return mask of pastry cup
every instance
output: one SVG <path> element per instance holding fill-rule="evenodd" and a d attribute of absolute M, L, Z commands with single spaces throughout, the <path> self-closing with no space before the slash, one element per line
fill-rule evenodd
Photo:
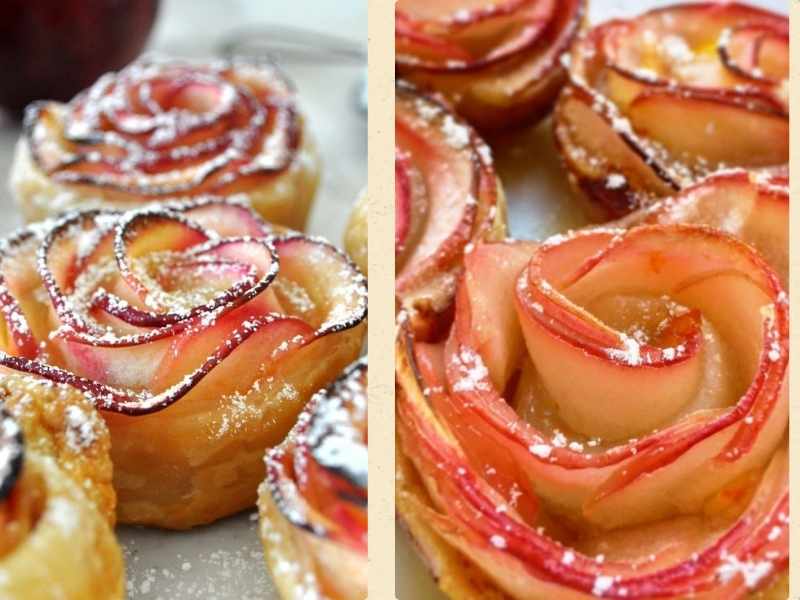
<path fill-rule="evenodd" d="M 230 63 L 195 64 L 175 62 L 141 62 L 106 76 L 68 103 L 35 102 L 26 109 L 24 133 L 18 142 L 11 174 L 11 188 L 27 222 L 39 221 L 75 209 L 97 208 L 134 209 L 175 196 L 248 194 L 253 208 L 268 221 L 303 231 L 319 181 L 319 156 L 296 103 L 294 87 L 274 65 L 236 60 Z"/>
<path fill-rule="evenodd" d="M 398 392 L 398 511 L 444 590 L 454 598 L 683 598 L 780 597 L 785 591 L 788 556 L 788 475 L 787 430 L 788 300 L 779 275 L 753 247 L 711 227 L 670 223 L 666 211 L 655 222 L 626 229 L 592 229 L 555 237 L 540 244 L 510 241 L 482 244 L 466 257 L 465 271 L 458 288 L 454 323 L 442 344 L 419 342 L 406 324 L 401 326 L 396 348 Z M 741 197 L 730 205 L 768 207 L 767 200 L 740 192 Z M 703 195 L 696 192 L 670 215 L 702 206 Z M 754 232 L 769 219 L 753 218 L 741 230 Z M 720 296 L 739 298 L 735 305 L 718 302 Z"/>
<path fill-rule="evenodd" d="M 399 75 L 425 89 L 442 93 L 465 119 L 481 130 L 496 130 L 535 122 L 548 113 L 565 79 L 565 70 L 561 63 L 561 55 L 568 50 L 583 25 L 586 3 L 582 0 L 571 0 L 559 3 L 546 0 L 506 0 L 481 8 L 467 2 L 430 3 L 419 0 L 400 0 L 396 6 L 395 42 L 396 46 L 396 68 Z"/>
<path fill-rule="evenodd" d="M 341 252 L 319 239 L 274 231 L 244 204 L 207 197 L 124 213 L 107 211 L 74 213 L 44 227 L 27 228 L 8 242 L 0 269 L 10 292 L 2 299 L 6 312 L 3 367 L 71 385 L 87 394 L 97 405 L 110 428 L 119 521 L 184 529 L 212 521 L 253 505 L 261 475 L 263 448 L 281 441 L 311 394 L 335 378 L 361 351 L 366 310 L 365 279 Z"/>
<path fill-rule="evenodd" d="M 3 378 L 0 389 L 4 409 L 23 432 L 21 461 L 18 477 L 0 504 L 5 518 L 4 525 L 6 536 L 10 533 L 17 539 L 0 555 L 0 568 L 5 576 L 0 581 L 0 596 L 5 598 L 85 600 L 123 599 L 124 595 L 124 568 L 121 551 L 113 532 L 115 498 L 111 483 L 111 463 L 108 452 L 110 444 L 108 429 L 89 402 L 78 392 L 65 386 L 56 386 L 24 376 L 12 375 Z"/>
<path fill-rule="evenodd" d="M 315 395 L 285 441 L 266 455 L 267 477 L 259 492 L 260 530 L 267 563 L 282 598 L 289 600 L 301 593 L 333 600 L 361 600 L 367 597 L 367 454 L 366 417 L 367 361 L 363 359 L 351 367 L 331 386 Z"/>
<path fill-rule="evenodd" d="M 346 228 L 344 241 L 345 249 L 351 258 L 364 274 L 368 276 L 368 201 L 365 189 L 360 195 L 354 205 Z"/>
<path fill-rule="evenodd" d="M 440 98 L 421 94 L 410 84 L 400 81 L 396 87 L 395 149 L 395 294 L 397 306 L 419 336 L 434 337 L 449 323 L 456 282 L 463 268 L 463 259 L 479 241 L 502 239 L 506 231 L 506 206 L 501 184 L 494 170 L 490 149 L 468 124 L 453 114 L 448 105 Z"/>
<path fill-rule="evenodd" d="M 672 195 L 718 169 L 738 167 L 775 174 L 787 171 L 789 138 L 788 93 L 788 17 L 738 3 L 699 2 L 659 8 L 630 19 L 609 21 L 593 28 L 574 45 L 569 58 L 569 81 L 555 106 L 554 121 L 555 139 L 573 185 L 587 201 L 587 212 L 592 218 L 603 221 L 618 218 L 658 198 Z"/>

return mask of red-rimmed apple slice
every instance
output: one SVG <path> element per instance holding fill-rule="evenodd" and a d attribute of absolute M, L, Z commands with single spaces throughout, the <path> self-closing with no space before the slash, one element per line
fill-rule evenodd
<path fill-rule="evenodd" d="M 657 197 L 669 195 L 720 168 L 731 167 L 770 170 L 783 168 L 788 161 L 787 44 L 788 20 L 783 16 L 740 4 L 703 2 L 660 8 L 628 20 L 615 20 L 595 27 L 575 45 L 571 54 L 570 80 L 556 107 L 555 132 L 557 143 L 574 183 L 592 202 L 591 217 L 606 220 L 624 215 Z"/>
<path fill-rule="evenodd" d="M 754 23 L 733 28 L 726 33 L 720 43 L 718 50 L 722 61 L 728 69 L 756 82 L 764 82 L 770 84 L 780 84 L 788 70 L 788 52 L 789 36 L 787 27 L 771 27 L 765 24 Z"/>
<path fill-rule="evenodd" d="M 620 225 L 627 226 L 643 223 L 686 223 L 704 225 L 727 232 L 755 247 L 776 271 L 785 287 L 788 283 L 789 190 L 787 179 L 779 175 L 755 175 L 742 170 L 732 170 L 713 175 L 673 197 L 667 198 L 631 215 L 620 221 Z"/>
<path fill-rule="evenodd" d="M 456 278 L 461 270 L 461 260 L 469 245 L 481 239 L 492 239 L 503 235 L 505 228 L 505 208 L 499 183 L 494 173 L 488 148 L 467 124 L 451 113 L 443 103 L 420 94 L 402 82 L 396 89 L 396 170 L 399 174 L 396 187 L 398 215 L 396 237 L 400 242 L 396 265 L 396 295 L 400 308 L 407 311 L 418 329 L 432 330 L 442 314 L 450 308 Z"/>
<path fill-rule="evenodd" d="M 350 367 L 333 385 L 315 395 L 285 441 L 266 455 L 267 478 L 260 490 L 261 535 L 265 550 L 265 557 L 280 590 L 292 594 L 301 580 L 306 589 L 325 592 L 331 599 L 362 599 L 366 591 L 365 569 L 367 546 L 367 461 L 366 402 L 367 362 L 363 359 Z M 298 568 L 289 572 L 281 566 L 288 560 Z"/>
<path fill-rule="evenodd" d="M 401 0 L 396 7 L 397 68 L 400 75 L 424 88 L 443 93 L 453 104 L 457 112 L 481 129 L 496 129 L 539 119 L 548 111 L 564 79 L 564 70 L 560 62 L 560 55 L 567 50 L 581 27 L 585 5 L 582 0 L 573 0 L 560 4 L 547 0 L 511 0 L 489 3 L 462 2 L 426 3 L 415 0 Z"/>

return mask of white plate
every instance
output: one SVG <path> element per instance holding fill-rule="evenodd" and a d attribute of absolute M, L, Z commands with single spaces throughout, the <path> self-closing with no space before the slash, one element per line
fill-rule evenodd
<path fill-rule="evenodd" d="M 127 566 L 128 598 L 132 600 L 272 600 L 278 597 L 265 567 L 253 510 L 206 527 L 180 533 L 120 526 L 118 533 L 124 547 Z M 364 71 L 364 65 L 284 64 L 283 68 L 297 85 L 303 108 L 323 159 L 323 177 L 310 220 L 309 231 L 341 246 L 343 233 L 351 206 L 358 192 L 366 183 L 366 117 L 355 110 L 354 94 Z M 366 0 L 331 2 L 327 0 L 284 0 L 269 3 L 240 0 L 165 0 L 162 6 L 150 49 L 162 54 L 199 58 L 213 58 L 221 40 L 233 29 L 263 23 L 277 23 L 340 35 L 366 47 Z M 9 173 L 14 143 L 20 134 L 18 124 L 0 119 L 0 173 Z M 0 189 L 0 235 L 4 236 L 22 223 L 7 188 Z"/>
<path fill-rule="evenodd" d="M 518 238 L 539 240 L 559 232 L 581 226 L 585 221 L 579 206 L 572 196 L 553 145 L 551 122 L 547 120 L 535 129 L 492 141 L 497 169 L 504 186 L 508 202 L 510 235 Z M 405 531 L 398 527 L 396 531 L 396 592 L 399 600 L 444 600 L 445 596 L 438 590 L 413 549 Z M 613 17 L 633 15 L 655 7 L 678 3 L 677 0 L 589 0 L 589 22 L 595 24 Z M 762 6 L 778 12 L 788 13 L 788 3 L 784 0 L 750 0 L 751 4 Z"/>

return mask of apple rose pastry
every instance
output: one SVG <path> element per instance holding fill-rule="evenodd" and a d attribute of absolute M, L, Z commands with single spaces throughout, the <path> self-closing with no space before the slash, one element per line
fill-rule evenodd
<path fill-rule="evenodd" d="M 66 600 L 121 600 L 124 596 L 124 574 L 122 554 L 113 533 L 115 498 L 111 483 L 112 467 L 109 455 L 110 441 L 108 429 L 88 400 L 72 388 L 21 375 L 9 375 L 0 380 L 0 535 L 0 597 L 9 599 L 44 600 L 59 598 Z"/>
<path fill-rule="evenodd" d="M 614 20 L 597 26 L 576 44 L 571 54 L 569 82 L 555 108 L 555 137 L 573 184 L 588 198 L 591 215 L 599 219 L 617 218 L 655 197 L 668 196 L 722 166 L 782 172 L 788 166 L 789 138 L 788 95 L 788 18 L 738 3 L 701 2 L 657 9 L 631 20 Z"/>
<path fill-rule="evenodd" d="M 94 402 L 110 427 L 119 521 L 182 528 L 209 522 L 254 504 L 264 448 L 281 440 L 312 393 L 329 382 L 358 356 L 362 344 L 366 303 L 366 280 L 341 253 L 325 242 L 295 233 L 275 233 L 247 206 L 216 198 L 204 198 L 129 211 L 93 210 L 70 213 L 59 220 L 27 227 L 3 244 L 0 258 L 2 326 L 0 365 L 8 371 L 21 371 L 77 388 Z"/>
<path fill-rule="evenodd" d="M 76 208 L 102 208 L 131 209 L 176 196 L 249 194 L 252 205 L 267 221 L 303 230 L 318 181 L 318 159 L 310 136 L 305 130 L 291 83 L 270 63 L 236 60 L 229 63 L 195 64 L 161 61 L 140 62 L 100 78 L 95 85 L 68 103 L 35 102 L 26 109 L 24 133 L 17 146 L 12 172 L 12 189 L 28 222 L 38 220 Z"/>
<path fill-rule="evenodd" d="M 623 229 L 590 230 L 556 237 L 540 245 L 513 241 L 480 245 L 466 257 L 465 273 L 458 290 L 454 324 L 445 343 L 426 345 L 402 329 L 398 345 L 398 429 L 402 452 L 398 504 L 401 516 L 414 534 L 446 592 L 456 598 L 575 599 L 596 597 L 638 599 L 786 598 L 785 575 L 788 563 L 788 299 L 777 274 L 753 248 L 721 231 L 695 225 L 659 224 Z"/>
<path fill-rule="evenodd" d="M 362 359 L 353 365 L 332 385 L 314 396 L 286 440 L 266 455 L 267 478 L 260 490 L 261 533 L 266 559 L 282 598 L 287 600 L 302 597 L 336 600 L 358 600 L 366 598 L 367 577 L 367 360 Z"/>
<path fill-rule="evenodd" d="M 415 331 L 431 333 L 438 326 L 451 307 L 457 278 L 461 272 L 463 255 L 479 240 L 504 238 L 506 218 L 505 201 L 500 183 L 495 173 L 489 148 L 468 125 L 450 112 L 445 104 L 432 97 L 419 94 L 408 84 L 401 82 L 396 86 L 395 149 L 395 248 L 396 296 L 398 307 L 407 313 Z"/>
<path fill-rule="evenodd" d="M 584 20 L 585 0 L 494 0 L 450 0 L 433 2 L 422 0 L 397 0 L 395 12 L 396 67 L 399 75 L 425 88 L 445 94 L 460 114 L 480 129 L 497 129 L 537 120 L 549 111 L 565 79 L 561 58 L 577 35 Z"/>

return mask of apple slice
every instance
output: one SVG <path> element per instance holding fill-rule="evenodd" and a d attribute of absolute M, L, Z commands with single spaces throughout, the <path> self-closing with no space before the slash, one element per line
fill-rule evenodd
<path fill-rule="evenodd" d="M 643 223 L 687 223 L 709 226 L 729 233 L 755 247 L 777 272 L 785 288 L 788 284 L 788 257 L 789 215 L 789 195 L 788 180 L 779 175 L 754 175 L 742 170 L 731 170 L 707 177 L 674 197 L 667 198 L 647 208 L 632 214 L 619 223 L 624 226 Z"/>
<path fill-rule="evenodd" d="M 783 112 L 755 110 L 745 102 L 727 101 L 725 97 L 661 90 L 639 95 L 630 106 L 629 117 L 634 130 L 665 147 L 671 155 L 693 165 L 700 161 L 711 166 L 734 165 L 753 168 L 766 167 L 788 163 L 788 118 Z M 737 131 L 736 136 L 716 136 L 716 131 L 723 132 Z M 682 123 L 681 127 L 674 127 L 677 118 Z M 705 135 L 695 135 L 705 131 Z"/>
<path fill-rule="evenodd" d="M 396 191 L 400 195 L 397 199 L 399 248 L 395 292 L 399 306 L 409 314 L 419 331 L 426 330 L 431 334 L 442 315 L 447 313 L 452 304 L 455 280 L 461 270 L 461 260 L 469 246 L 481 240 L 500 238 L 505 230 L 505 210 L 503 197 L 493 169 L 489 149 L 467 124 L 452 114 L 442 102 L 418 93 L 407 84 L 401 83 L 396 87 L 396 169 L 400 174 Z"/>

